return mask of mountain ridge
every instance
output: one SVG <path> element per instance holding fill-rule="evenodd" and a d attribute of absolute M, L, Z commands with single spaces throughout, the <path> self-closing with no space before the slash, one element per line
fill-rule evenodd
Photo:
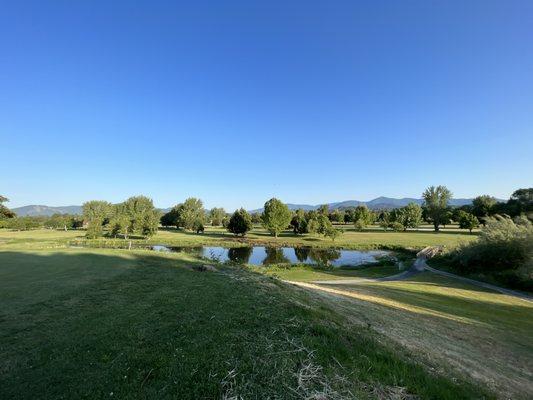
<path fill-rule="evenodd" d="M 421 205 L 424 201 L 420 199 L 406 197 L 404 198 L 394 198 L 382 196 L 368 201 L 348 200 L 337 202 L 327 203 L 330 210 L 337 209 L 343 209 L 360 205 L 364 205 L 373 210 L 390 209 L 404 206 L 412 202 Z M 63 206 L 28 205 L 19 207 L 11 209 L 19 216 L 50 216 L 57 213 L 68 214 L 73 214 L 82 215 L 82 207 L 77 205 Z M 303 209 L 307 211 L 311 210 L 315 210 L 319 208 L 321 204 L 316 205 L 287 203 L 287 206 L 292 210 Z M 461 206 L 471 204 L 473 199 L 467 198 L 450 199 L 450 206 Z M 248 211 L 252 213 L 262 212 L 264 208 L 259 208 Z M 168 211 L 172 208 L 159 208 L 164 212 Z M 505 201 L 498 198 L 497 201 Z"/>

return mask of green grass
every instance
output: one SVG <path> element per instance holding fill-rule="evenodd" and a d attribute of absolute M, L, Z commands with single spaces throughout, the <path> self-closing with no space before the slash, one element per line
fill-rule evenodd
<path fill-rule="evenodd" d="M 385 232 L 378 229 L 369 229 L 363 232 L 357 232 L 350 226 L 341 226 L 345 233 L 333 242 L 332 240 L 318 235 L 295 235 L 288 231 L 284 232 L 277 238 L 272 237 L 262 228 L 257 226 L 244 238 L 236 237 L 222 228 L 212 227 L 207 227 L 204 235 L 175 229 L 160 229 L 156 235 L 148 240 L 133 239 L 134 246 L 161 244 L 185 246 L 211 245 L 234 246 L 240 246 L 248 244 L 286 246 L 338 247 L 349 249 L 408 249 L 417 250 L 427 246 L 442 245 L 451 248 L 461 243 L 473 240 L 476 236 L 450 228 L 439 233 L 435 233 L 431 231 Z M 56 247 L 72 243 L 87 245 L 92 243 L 84 239 L 85 231 L 63 231 L 43 230 L 15 232 L 0 228 L 0 246 L 7 247 L 16 247 L 22 245 L 31 248 Z M 124 247 L 129 244 L 121 239 L 106 239 L 93 241 L 94 246 L 100 247 L 104 242 L 108 245 Z"/>
<path fill-rule="evenodd" d="M 280 279 L 291 281 L 300 281 L 304 282 L 309 281 L 342 279 L 351 278 L 378 278 L 393 275 L 400 272 L 397 265 L 381 265 L 371 265 L 355 268 L 322 268 L 309 265 L 276 266 L 262 267 L 249 267 L 253 270 L 267 275 L 276 277 Z"/>
<path fill-rule="evenodd" d="M 530 398 L 533 391 L 533 369 L 531 363 L 533 356 L 533 303 L 513 297 L 493 292 L 429 273 L 424 273 L 403 281 L 380 282 L 364 281 L 349 285 L 308 285 L 306 276 L 299 277 L 302 284 L 312 290 L 325 295 L 324 299 L 341 314 L 348 318 L 368 324 L 391 339 L 409 348 L 417 348 L 417 353 L 442 365 L 453 365 L 455 369 L 482 382 L 498 393 L 500 398 Z M 335 300 L 331 301 L 331 295 L 336 295 Z"/>
<path fill-rule="evenodd" d="M 532 392 L 532 304 L 427 274 L 403 282 L 363 282 L 343 286 L 313 285 L 307 281 L 386 276 L 397 272 L 397 266 L 379 265 L 356 269 L 313 268 L 309 266 L 239 267 L 224 266 L 218 273 L 192 271 L 189 267 L 202 261 L 182 253 L 164 254 L 142 250 L 82 249 L 68 248 L 75 240 L 86 245 L 83 231 L 40 231 L 18 232 L 0 230 L 0 393 L 0 398 L 218 398 L 237 395 L 247 398 L 301 398 L 322 392 L 334 398 L 382 398 L 414 394 L 422 398 L 488 398 L 493 391 L 501 398 L 529 398 Z M 148 242 L 135 240 L 135 244 L 160 243 L 179 245 L 221 244 L 229 246 L 255 244 L 331 246 L 331 240 L 309 236 L 297 237 L 287 232 L 276 240 L 257 227 L 243 243 L 220 229 L 210 227 L 204 236 L 173 230 L 163 230 Z M 476 236 L 454 232 L 354 232 L 349 229 L 334 245 L 347 248 L 419 248 L 431 243 L 453 246 L 463 240 L 472 240 Z M 267 275 L 308 285 L 303 291 Z M 298 380 L 309 371 L 308 378 Z"/>
<path fill-rule="evenodd" d="M 155 254 L 147 251 L 54 249 L 34 251 L 0 250 L 0 301 L 3 307 L 0 316 L 0 399 L 92 398 L 220 398 L 224 396 L 241 396 L 245 398 L 301 398 L 323 393 L 335 398 L 356 396 L 373 398 L 410 392 L 425 398 L 482 398 L 486 392 L 462 380 L 454 382 L 409 360 L 408 354 L 378 342 L 373 331 L 355 325 L 310 294 L 295 290 L 281 282 L 243 269 L 226 267 L 222 272 L 196 272 L 186 267 L 198 262 L 178 254 Z"/>

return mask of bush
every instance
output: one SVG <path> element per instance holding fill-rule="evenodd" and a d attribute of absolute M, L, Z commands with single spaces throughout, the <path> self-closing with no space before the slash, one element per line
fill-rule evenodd
<path fill-rule="evenodd" d="M 405 230 L 405 228 L 403 224 L 395 221 L 390 224 L 391 229 L 397 232 L 401 232 Z"/>
<path fill-rule="evenodd" d="M 533 224 L 524 217 L 514 221 L 509 218 L 499 217 L 487 219 L 487 226 L 483 228 L 477 241 L 470 244 L 461 246 L 456 252 L 453 259 L 464 270 L 468 272 L 484 271 L 489 270 L 495 271 L 510 270 L 514 270 L 524 265 L 531 260 L 533 249 Z"/>

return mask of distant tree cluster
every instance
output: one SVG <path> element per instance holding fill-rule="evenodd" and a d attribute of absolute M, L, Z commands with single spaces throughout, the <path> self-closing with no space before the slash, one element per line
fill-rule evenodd
<path fill-rule="evenodd" d="M 120 235 L 126 239 L 131 235 L 147 237 L 154 235 L 157 231 L 160 217 L 158 212 L 155 208 L 151 199 L 144 196 L 136 196 L 128 198 L 125 202 L 114 205 L 106 201 L 93 200 L 83 204 L 83 215 L 87 228 L 86 236 L 89 238 L 97 238 L 103 236 L 105 230 L 108 235 L 115 237 Z"/>

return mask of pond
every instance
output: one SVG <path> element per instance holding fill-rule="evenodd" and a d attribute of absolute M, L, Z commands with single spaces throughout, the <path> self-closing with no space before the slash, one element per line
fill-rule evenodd
<path fill-rule="evenodd" d="M 300 263 L 312 265 L 321 264 L 328 264 L 335 267 L 348 266 L 355 266 L 377 262 L 379 257 L 390 255 L 389 251 L 364 251 L 331 249 L 304 247 L 266 247 L 262 246 L 229 248 L 212 246 L 188 247 L 171 247 L 159 245 L 151 247 L 153 250 L 158 251 L 187 253 L 192 255 L 222 262 L 230 261 L 241 264 L 248 264 L 260 266 L 264 265 L 288 263 L 292 264 L 296 263 Z"/>

